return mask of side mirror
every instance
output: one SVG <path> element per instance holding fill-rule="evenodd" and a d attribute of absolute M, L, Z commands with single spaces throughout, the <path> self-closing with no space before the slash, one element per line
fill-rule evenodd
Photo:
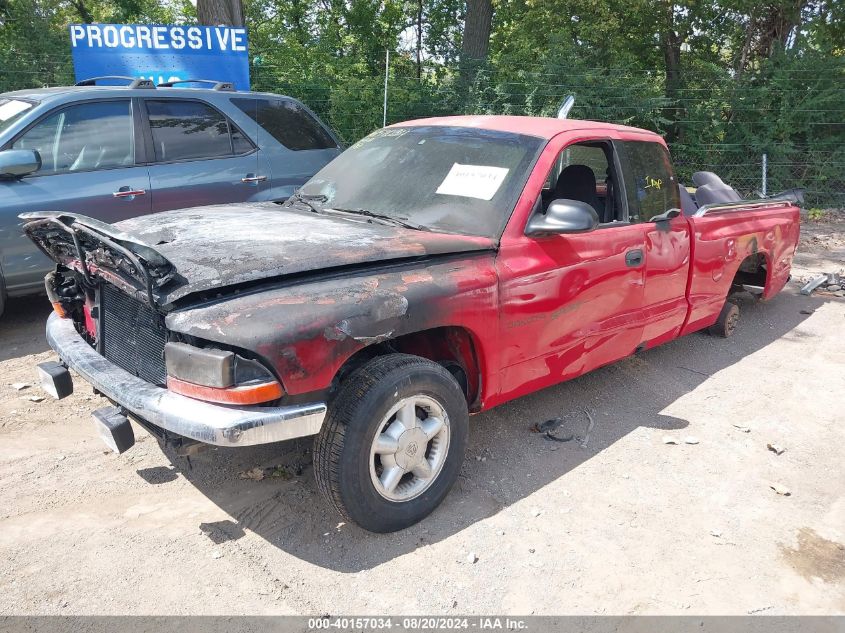
<path fill-rule="evenodd" d="M 599 224 L 599 219 L 596 211 L 592 206 L 584 202 L 568 199 L 559 199 L 551 202 L 545 214 L 536 213 L 529 221 L 525 233 L 529 236 L 536 236 L 558 234 L 583 233 L 594 230 Z"/>
<path fill-rule="evenodd" d="M 15 150 L 13 149 L 0 152 L 0 177 L 9 177 L 16 178 L 36 172 L 41 168 L 42 164 L 40 154 L 34 150 Z"/>

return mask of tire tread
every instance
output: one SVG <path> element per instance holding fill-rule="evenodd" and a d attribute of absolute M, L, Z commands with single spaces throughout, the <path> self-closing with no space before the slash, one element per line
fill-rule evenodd
<path fill-rule="evenodd" d="M 319 490 L 333 506 L 347 521 L 354 522 L 341 498 L 339 487 L 339 473 L 341 454 L 347 428 L 354 421 L 358 407 L 365 394 L 388 375 L 398 369 L 410 368 L 416 365 L 428 367 L 432 365 L 439 366 L 422 357 L 396 353 L 377 357 L 355 371 L 345 380 L 331 406 L 322 430 L 316 437 L 314 447 L 314 469 L 316 482 Z"/>

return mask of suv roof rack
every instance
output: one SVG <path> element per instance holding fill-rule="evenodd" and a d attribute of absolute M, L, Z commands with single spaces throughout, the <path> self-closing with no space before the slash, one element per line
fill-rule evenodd
<path fill-rule="evenodd" d="M 172 87 L 177 84 L 192 83 L 213 84 L 212 90 L 236 92 L 236 91 L 233 83 L 214 80 L 198 79 L 187 79 L 183 80 L 176 80 L 159 83 L 157 87 Z"/>
<path fill-rule="evenodd" d="M 90 78 L 77 82 L 74 86 L 96 86 L 98 81 L 107 80 L 124 80 L 128 82 L 127 88 L 156 89 L 155 83 L 148 79 L 131 77 L 127 76 L 103 76 Z"/>

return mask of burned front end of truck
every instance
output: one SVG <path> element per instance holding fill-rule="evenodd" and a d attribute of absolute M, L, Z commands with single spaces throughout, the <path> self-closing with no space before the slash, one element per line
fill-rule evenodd
<path fill-rule="evenodd" d="M 24 215 L 26 233 L 58 266 L 45 279 L 46 291 L 54 309 L 47 322 L 47 340 L 60 359 L 40 364 L 38 368 L 43 388 L 57 399 L 68 396 L 73 389 L 70 367 L 113 404 L 93 412 L 100 436 L 118 454 L 133 446 L 134 436 L 128 417 L 183 455 L 209 445 L 241 446 L 278 441 L 317 433 L 325 416 L 326 404 L 319 402 L 284 406 L 282 385 L 271 369 L 247 351 L 231 349 L 168 329 L 165 318 L 169 308 L 162 306 L 162 289 L 179 274 L 171 262 L 153 248 L 109 225 L 71 214 L 40 213 Z"/>

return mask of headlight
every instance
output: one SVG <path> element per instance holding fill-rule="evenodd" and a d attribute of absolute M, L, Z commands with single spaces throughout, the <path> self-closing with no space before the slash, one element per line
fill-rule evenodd
<path fill-rule="evenodd" d="M 282 387 L 268 369 L 258 362 L 244 358 L 230 351 L 197 347 L 182 343 L 170 342 L 165 345 L 165 360 L 167 372 L 167 387 L 170 391 L 193 398 L 217 403 L 249 405 L 262 403 L 278 399 L 284 394 Z"/>

